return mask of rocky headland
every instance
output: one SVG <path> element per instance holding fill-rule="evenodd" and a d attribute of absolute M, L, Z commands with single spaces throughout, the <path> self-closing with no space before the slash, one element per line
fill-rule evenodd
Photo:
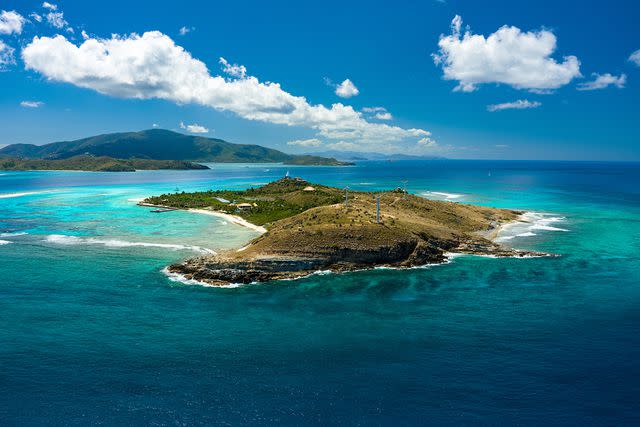
<path fill-rule="evenodd" d="M 405 268 L 445 262 L 450 252 L 502 257 L 536 257 L 548 254 L 517 250 L 498 244 L 492 240 L 501 225 L 517 220 L 523 212 L 431 200 L 405 193 L 400 189 L 375 193 L 349 191 L 349 202 L 345 204 L 345 190 L 313 184 L 297 178 L 284 178 L 259 188 L 233 192 L 227 191 L 170 194 L 146 199 L 145 204 L 165 207 L 209 209 L 238 215 L 248 221 L 265 227 L 267 231 L 241 249 L 188 259 L 168 267 L 169 272 L 212 285 L 227 285 L 231 283 L 249 283 L 302 277 L 320 270 L 339 272 L 360 270 L 383 266 Z M 380 213 L 378 217 L 376 198 L 379 198 Z"/>

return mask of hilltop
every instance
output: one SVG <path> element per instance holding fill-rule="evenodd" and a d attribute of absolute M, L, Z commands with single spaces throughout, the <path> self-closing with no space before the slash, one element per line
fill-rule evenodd
<path fill-rule="evenodd" d="M 188 278 L 217 285 L 233 282 L 246 283 L 304 276 L 318 270 L 348 271 L 379 266 L 410 267 L 446 261 L 446 252 L 457 252 L 499 256 L 539 256 L 543 254 L 519 251 L 499 245 L 490 240 L 490 236 L 500 225 L 517 219 L 522 212 L 517 211 L 429 200 L 405 193 L 399 189 L 376 193 L 350 192 L 348 207 L 344 202 L 344 190 L 310 183 L 297 178 L 285 178 L 261 187 L 242 191 L 218 191 L 170 194 L 149 198 L 144 203 L 179 208 L 204 208 L 236 214 L 249 221 L 266 226 L 267 232 L 252 241 L 241 250 L 187 260 L 169 267 L 170 272 L 182 274 Z M 381 215 L 377 222 L 375 195 L 380 197 Z"/>
<path fill-rule="evenodd" d="M 242 163 L 280 163 L 304 165 L 325 165 L 338 166 L 348 164 L 331 158 L 305 155 L 293 155 L 257 145 L 235 144 L 219 139 L 188 135 L 161 129 L 151 129 L 138 132 L 113 133 L 89 137 L 77 140 L 56 142 L 39 146 L 30 144 L 13 144 L 0 149 L 0 157 L 25 159 L 61 160 L 83 155 L 121 159 L 176 160 L 174 161 L 225 163 L 235 162 Z"/>

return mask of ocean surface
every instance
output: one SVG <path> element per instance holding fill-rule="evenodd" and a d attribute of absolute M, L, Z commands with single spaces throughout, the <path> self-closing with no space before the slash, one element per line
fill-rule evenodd
<path fill-rule="evenodd" d="M 0 425 L 74 425 L 331 424 L 456 425 L 465 424 L 640 425 L 640 163 L 445 161 L 403 161 L 399 162 L 362 162 L 353 167 L 290 167 L 279 165 L 213 165 L 209 171 L 151 171 L 131 173 L 50 172 L 0 172 Z M 512 259 L 460 256 L 443 265 L 400 271 L 383 269 L 339 275 L 318 275 L 296 280 L 219 289 L 171 281 L 162 271 L 168 264 L 197 254 L 243 246 L 256 232 L 211 216 L 185 212 L 153 213 L 135 203 L 145 196 L 169 192 L 258 186 L 283 176 L 288 171 L 309 181 L 361 190 L 391 189 L 406 184 L 411 193 L 454 202 L 528 210 L 531 223 L 507 228 L 499 237 L 508 246 L 557 253 L 558 258 Z"/>

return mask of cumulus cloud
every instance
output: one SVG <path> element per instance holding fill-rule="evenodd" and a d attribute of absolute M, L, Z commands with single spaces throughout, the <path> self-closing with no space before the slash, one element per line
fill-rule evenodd
<path fill-rule="evenodd" d="M 29 17 L 30 17 L 36 21 L 38 22 L 42 22 L 42 16 L 37 13 L 34 12 L 29 15 Z"/>
<path fill-rule="evenodd" d="M 44 105 L 44 102 L 38 101 L 23 101 L 19 103 L 22 107 L 29 108 L 38 108 Z"/>
<path fill-rule="evenodd" d="M 203 126 L 194 123 L 194 124 L 185 125 L 183 122 L 180 122 L 180 128 L 186 130 L 191 133 L 208 133 L 209 129 Z"/>
<path fill-rule="evenodd" d="M 8 11 L 2 10 L 0 13 L 0 34 L 13 34 L 11 33 L 22 34 L 23 26 L 26 21 L 24 17 L 15 11 Z"/>
<path fill-rule="evenodd" d="M 336 87 L 335 94 L 343 98 L 348 98 L 359 95 L 359 90 L 353 83 L 350 79 L 346 79 Z"/>
<path fill-rule="evenodd" d="M 630 55 L 629 60 L 629 61 L 633 62 L 637 65 L 640 66 L 640 49 L 638 49 Z"/>
<path fill-rule="evenodd" d="M 539 101 L 520 100 L 516 100 L 518 101 L 496 104 L 488 105 L 487 108 L 488 111 L 493 112 L 511 109 L 531 109 L 540 107 L 542 105 Z"/>
<path fill-rule="evenodd" d="M 245 67 L 237 66 L 240 72 L 232 71 L 235 75 L 243 78 L 232 79 L 211 75 L 205 64 L 195 58 L 167 36 L 154 30 L 140 35 L 119 36 L 115 35 L 108 39 L 91 38 L 77 45 L 60 35 L 53 37 L 36 37 L 21 51 L 26 69 L 38 72 L 51 81 L 66 82 L 79 87 L 91 89 L 103 94 L 123 98 L 150 99 L 162 99 L 181 104 L 196 104 L 234 113 L 245 119 L 283 125 L 307 127 L 317 131 L 317 136 L 328 139 L 358 141 L 358 146 L 373 145 L 391 149 L 392 144 L 420 140 L 431 134 L 423 129 L 407 129 L 382 123 L 372 123 L 365 119 L 362 113 L 347 105 L 336 103 L 330 107 L 310 104 L 303 96 L 295 96 L 283 90 L 278 83 L 259 81 L 257 77 L 246 75 Z M 221 62 L 229 75 L 233 67 L 226 60 Z"/>
<path fill-rule="evenodd" d="M 594 80 L 592 81 L 581 83 L 578 85 L 577 89 L 583 91 L 588 91 L 602 89 L 606 88 L 611 85 L 615 86 L 620 89 L 625 87 L 627 75 L 623 74 L 619 76 L 615 76 L 609 73 L 602 74 L 593 73 Z"/>
<path fill-rule="evenodd" d="M 310 138 L 312 139 L 302 139 L 289 141 L 288 140 L 287 145 L 295 146 L 308 147 L 318 147 L 322 145 L 322 141 L 320 139 L 314 138 Z"/>
<path fill-rule="evenodd" d="M 222 66 L 222 71 L 227 74 L 233 77 L 243 79 L 246 77 L 247 70 L 245 66 L 236 64 L 231 64 L 224 58 L 220 56 L 219 62 Z"/>
<path fill-rule="evenodd" d="M 363 109 L 362 107 L 362 112 L 370 114 L 372 118 L 374 118 L 380 120 L 392 120 L 393 118 L 392 114 L 387 111 L 384 107 L 364 107 Z"/>
<path fill-rule="evenodd" d="M 179 29 L 179 34 L 183 36 L 190 32 L 191 32 L 196 28 L 192 27 L 188 27 L 184 26 Z"/>
<path fill-rule="evenodd" d="M 15 49 L 7 45 L 0 39 L 0 71 L 5 71 L 9 65 L 15 64 L 15 60 L 14 53 Z"/>
<path fill-rule="evenodd" d="M 64 16 L 63 12 L 53 12 L 53 11 L 46 14 L 46 18 L 48 23 L 53 27 L 57 29 L 61 29 L 65 27 L 68 23 L 67 22 L 64 18 Z"/>
<path fill-rule="evenodd" d="M 46 1 L 42 3 L 42 7 L 46 9 L 48 9 L 52 11 L 56 11 L 58 7 L 56 6 L 58 5 L 52 4 Z"/>
<path fill-rule="evenodd" d="M 556 36 L 549 30 L 525 32 L 514 26 L 504 26 L 488 36 L 472 34 L 469 29 L 462 35 L 462 18 L 456 14 L 451 25 L 451 35 L 441 35 L 438 45 L 440 50 L 432 55 L 436 65 L 443 67 L 443 79 L 457 81 L 456 91 L 470 92 L 476 90 L 479 85 L 490 83 L 505 84 L 518 89 L 535 90 L 545 90 L 556 89 L 569 83 L 573 78 L 580 77 L 580 61 L 574 56 L 565 56 L 561 63 L 551 57 L 557 46 Z"/>

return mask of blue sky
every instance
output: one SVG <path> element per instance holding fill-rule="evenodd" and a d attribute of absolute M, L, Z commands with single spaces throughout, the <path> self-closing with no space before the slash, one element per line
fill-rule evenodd
<path fill-rule="evenodd" d="M 441 155 L 456 158 L 619 160 L 640 160 L 640 54 L 636 63 L 629 58 L 640 48 L 640 38 L 635 27 L 640 16 L 640 6 L 630 1 L 601 2 L 507 1 L 332 2 L 201 2 L 185 0 L 177 4 L 128 0 L 96 3 L 83 1 L 37 2 L 12 0 L 0 2 L 0 10 L 13 14 L 0 16 L 0 89 L 1 145 L 20 142 L 40 144 L 109 132 L 148 129 L 152 126 L 225 139 L 232 142 L 261 144 L 290 152 L 312 152 L 332 149 Z M 82 30 L 99 51 L 78 48 L 84 41 Z M 457 15 L 463 23 L 451 25 Z"/>

